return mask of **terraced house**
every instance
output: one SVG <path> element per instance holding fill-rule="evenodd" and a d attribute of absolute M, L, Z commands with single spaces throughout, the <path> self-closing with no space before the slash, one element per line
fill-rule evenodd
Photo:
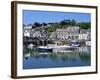
<path fill-rule="evenodd" d="M 65 29 L 66 28 L 58 29 L 54 32 L 51 33 L 51 37 L 56 39 L 59 40 L 67 40 L 78 39 L 79 31 L 80 33 L 80 28 L 77 26 L 70 26 L 68 27 Z"/>

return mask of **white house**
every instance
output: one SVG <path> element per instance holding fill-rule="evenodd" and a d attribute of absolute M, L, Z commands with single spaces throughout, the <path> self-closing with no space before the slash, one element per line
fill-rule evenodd
<path fill-rule="evenodd" d="M 24 32 L 24 36 L 30 37 L 30 33 L 28 32 Z"/>
<path fill-rule="evenodd" d="M 86 30 L 85 29 L 81 29 L 80 32 L 79 36 L 78 34 L 78 39 L 81 40 L 91 40 L 91 33 L 90 29 Z"/>
<path fill-rule="evenodd" d="M 70 40 L 78 38 L 80 28 L 77 26 L 68 26 L 70 27 L 60 29 L 56 29 L 56 31 L 51 33 L 50 38 L 53 40 L 57 39 L 58 40 Z"/>
<path fill-rule="evenodd" d="M 32 28 L 32 25 L 26 25 L 28 26 L 24 26 L 23 29 L 23 35 L 29 37 L 30 37 L 30 33 Z"/>
<path fill-rule="evenodd" d="M 57 38 L 56 32 L 51 32 L 53 33 L 50 33 L 49 39 L 52 40 L 56 40 Z"/>
<path fill-rule="evenodd" d="M 77 26 L 70 26 L 68 27 L 65 29 L 66 28 L 62 29 L 57 29 L 56 31 L 57 39 L 64 40 L 77 39 L 78 37 L 80 28 Z"/>
<path fill-rule="evenodd" d="M 78 39 L 81 40 L 87 40 L 88 36 L 87 33 L 82 33 L 84 34 L 79 34 Z"/>
<path fill-rule="evenodd" d="M 56 32 L 56 36 L 58 40 L 64 40 L 68 39 L 69 33 L 68 34 L 67 29 L 57 29 Z"/>
<path fill-rule="evenodd" d="M 41 37 L 41 32 L 39 31 L 31 31 L 30 33 L 32 37 Z"/>
<path fill-rule="evenodd" d="M 80 30 L 79 26 L 69 26 L 67 29 L 67 31 L 71 34 L 79 34 L 79 30 Z"/>

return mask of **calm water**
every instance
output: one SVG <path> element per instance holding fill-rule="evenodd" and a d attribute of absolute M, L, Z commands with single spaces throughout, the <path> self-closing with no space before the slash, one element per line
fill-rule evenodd
<path fill-rule="evenodd" d="M 66 51 L 64 50 L 61 52 L 55 50 L 55 51 L 51 53 L 47 52 L 39 52 L 34 49 L 30 50 L 31 49 L 24 49 L 23 62 L 23 69 L 29 69 L 44 68 L 53 68 L 57 67 L 55 68 L 60 67 L 70 67 L 85 66 L 90 66 L 91 64 L 91 53 L 90 55 L 91 51 L 89 46 L 88 48 L 87 46 L 85 47 L 80 47 L 72 51 L 68 51 L 66 49 Z"/>

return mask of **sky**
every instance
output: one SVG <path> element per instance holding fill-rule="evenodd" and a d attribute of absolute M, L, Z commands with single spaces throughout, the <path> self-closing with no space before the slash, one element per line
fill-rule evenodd
<path fill-rule="evenodd" d="M 91 14 L 89 13 L 82 13 L 68 12 L 61 12 L 47 11 L 41 11 L 27 10 L 23 10 L 23 24 L 27 25 L 30 24 L 34 24 L 34 22 L 37 22 L 41 23 L 45 22 L 46 23 L 55 22 L 59 22 L 65 19 L 73 20 L 71 19 L 73 19 L 77 21 L 78 22 L 87 22 L 91 21 Z"/>

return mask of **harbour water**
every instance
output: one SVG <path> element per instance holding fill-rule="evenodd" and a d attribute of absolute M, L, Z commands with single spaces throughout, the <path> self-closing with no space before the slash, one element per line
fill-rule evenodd
<path fill-rule="evenodd" d="M 53 50 L 53 52 L 41 52 L 37 51 L 37 50 L 36 48 L 32 49 L 28 49 L 24 48 L 23 55 L 23 69 L 34 69 L 38 68 L 36 69 L 43 68 L 51 68 L 66 67 L 78 67 L 87 66 L 91 66 L 91 48 L 89 46 L 85 46 L 83 47 L 78 47 L 74 50 L 68 50 L 70 51 L 66 50 L 60 50 L 56 51 L 58 50 Z"/>

